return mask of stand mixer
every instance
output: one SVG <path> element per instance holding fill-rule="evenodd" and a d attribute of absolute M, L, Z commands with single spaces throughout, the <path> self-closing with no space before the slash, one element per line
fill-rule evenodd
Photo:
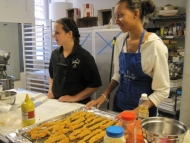
<path fill-rule="evenodd" d="M 0 85 L 2 90 L 14 89 L 12 88 L 14 88 L 14 77 L 12 76 L 8 76 L 6 72 L 6 67 L 8 64 L 9 66 L 8 61 L 10 58 L 10 53 L 8 53 L 2 50 L 0 50 Z"/>

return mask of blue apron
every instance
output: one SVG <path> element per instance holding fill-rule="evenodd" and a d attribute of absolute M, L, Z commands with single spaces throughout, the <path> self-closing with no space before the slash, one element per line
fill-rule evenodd
<path fill-rule="evenodd" d="M 146 30 L 144 30 L 141 36 L 140 41 L 138 47 L 138 53 L 125 53 L 123 52 L 123 48 L 128 37 L 128 34 L 124 40 L 121 51 L 119 57 L 119 67 L 120 81 L 118 89 L 114 98 L 113 111 L 120 112 L 124 110 L 132 110 L 138 107 L 139 101 L 140 98 L 142 93 L 147 93 L 145 94 L 149 95 L 154 92 L 153 91 L 151 87 L 152 82 L 152 78 L 144 73 L 142 69 L 141 62 L 141 57 L 140 48 L 144 37 L 145 31 Z M 157 110 L 155 106 L 150 109 L 149 110 L 149 116 L 156 116 Z"/>

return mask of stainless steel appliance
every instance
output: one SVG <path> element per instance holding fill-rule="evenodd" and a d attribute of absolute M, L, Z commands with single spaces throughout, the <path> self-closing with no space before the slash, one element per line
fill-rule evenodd
<path fill-rule="evenodd" d="M 141 121 L 141 124 L 143 135 L 144 138 L 146 143 L 182 143 L 187 132 L 187 128 L 186 125 L 179 121 L 173 119 L 162 117 L 149 117 L 151 118 L 147 118 Z"/>
<path fill-rule="evenodd" d="M 0 50 L 0 80 L 1 84 L 3 81 L 2 88 L 4 90 L 13 89 L 14 87 L 14 77 L 9 75 L 7 75 L 6 71 L 7 69 L 6 68 L 8 64 L 9 66 L 8 61 L 10 58 L 10 53 L 6 52 L 2 50 Z"/>

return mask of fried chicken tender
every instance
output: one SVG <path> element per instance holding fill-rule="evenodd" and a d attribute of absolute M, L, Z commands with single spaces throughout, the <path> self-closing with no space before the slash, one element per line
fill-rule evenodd
<path fill-rule="evenodd" d="M 70 124 L 75 125 L 79 123 L 84 121 L 86 119 L 83 117 L 81 117 Z"/>
<path fill-rule="evenodd" d="M 64 138 L 64 139 L 56 143 L 69 143 L 69 139 L 68 138 Z"/>
<path fill-rule="evenodd" d="M 76 120 L 81 117 L 84 117 L 85 113 L 84 111 L 81 111 L 77 112 L 72 115 L 71 116 L 71 120 Z"/>
<path fill-rule="evenodd" d="M 30 130 L 27 132 L 25 133 L 28 135 L 34 134 L 38 134 L 38 133 L 41 128 L 39 127 L 35 127 L 37 128 L 34 128 Z"/>
<path fill-rule="evenodd" d="M 104 117 L 98 116 L 91 112 L 78 111 L 69 116 L 65 118 L 54 121 L 42 123 L 40 126 L 34 128 L 25 133 L 33 142 L 54 143 L 82 143 L 95 143 L 96 141 L 100 141 L 105 135 L 105 128 L 111 125 L 117 124 L 115 123 L 117 122 L 112 120 Z"/>
<path fill-rule="evenodd" d="M 42 130 L 37 133 L 32 133 L 31 135 L 31 139 L 37 139 L 42 138 L 48 135 L 50 135 L 50 134 L 49 130 L 45 130 L 47 129 L 43 130 Z"/>
<path fill-rule="evenodd" d="M 100 126 L 108 122 L 108 121 L 109 120 L 105 119 L 99 123 L 94 125 L 89 128 L 91 131 L 95 129 L 100 128 Z"/>
<path fill-rule="evenodd" d="M 97 129 L 93 131 L 88 135 L 83 138 L 84 142 L 85 141 L 89 140 L 91 137 L 103 131 L 101 129 Z"/>
<path fill-rule="evenodd" d="M 81 127 L 80 129 L 78 129 L 74 131 L 69 135 L 73 136 L 71 135 L 75 136 L 81 132 L 82 131 Z"/>
<path fill-rule="evenodd" d="M 110 121 L 109 122 L 105 124 L 100 126 L 101 130 L 102 129 L 108 128 L 107 127 L 112 125 L 116 123 L 117 122 L 112 120 Z"/>
<path fill-rule="evenodd" d="M 76 143 L 87 143 L 85 141 L 81 140 L 78 142 Z"/>
<path fill-rule="evenodd" d="M 102 121 L 104 118 L 100 117 L 99 117 L 95 119 L 91 122 L 85 125 L 87 127 L 89 127 L 93 125 L 98 122 Z"/>
<path fill-rule="evenodd" d="M 70 127 L 70 129 L 69 127 L 70 131 L 74 130 L 83 126 L 84 124 L 84 122 L 82 122 L 80 123 Z"/>
<path fill-rule="evenodd" d="M 82 138 L 87 135 L 91 133 L 91 130 L 87 129 L 89 128 L 84 128 L 81 133 L 77 135 L 77 138 Z"/>
<path fill-rule="evenodd" d="M 87 112 L 85 115 L 86 120 L 87 119 L 91 117 L 95 116 L 94 113 L 90 112 Z"/>
<path fill-rule="evenodd" d="M 71 135 L 69 137 L 70 141 L 73 141 L 77 139 L 77 136 Z"/>
<path fill-rule="evenodd" d="M 89 142 L 89 143 L 93 143 L 99 140 L 105 136 L 106 134 L 106 132 L 104 131 L 100 132 L 102 133 L 97 134 L 90 139 Z"/>
<path fill-rule="evenodd" d="M 67 140 L 66 138 L 68 138 L 63 134 L 61 135 L 55 134 L 51 135 L 44 143 L 52 143 L 60 141 Z"/>
<path fill-rule="evenodd" d="M 99 117 L 97 116 L 93 116 L 89 118 L 84 122 L 87 123 L 88 123 L 97 118 Z"/>

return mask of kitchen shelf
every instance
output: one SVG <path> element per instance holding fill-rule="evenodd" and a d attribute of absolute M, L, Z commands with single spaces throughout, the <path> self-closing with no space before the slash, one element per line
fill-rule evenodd
<path fill-rule="evenodd" d="M 67 9 L 67 17 L 72 19 L 76 22 L 77 22 L 77 18 L 80 18 L 81 17 L 81 13 L 80 9 L 76 8 L 69 8 L 71 9 Z"/>
<path fill-rule="evenodd" d="M 186 15 L 184 14 L 180 14 L 182 15 L 172 16 L 164 16 L 150 17 L 149 20 L 152 21 L 158 21 L 162 20 L 163 21 L 168 20 L 166 21 L 170 20 L 168 21 L 175 20 L 185 20 L 186 19 Z"/>
<path fill-rule="evenodd" d="M 172 116 L 173 116 L 174 119 L 178 119 L 178 116 L 180 112 L 179 106 L 177 109 L 177 104 L 181 104 L 181 98 L 180 100 L 181 94 L 179 96 L 179 92 L 181 92 L 181 87 L 174 87 L 176 88 L 172 87 L 174 88 L 170 88 L 170 94 L 168 98 L 168 99 L 165 100 L 162 104 L 162 106 L 159 106 L 158 109 L 159 114 L 167 114 L 165 115 L 170 114 Z M 175 104 L 172 104 L 173 103 Z"/>
<path fill-rule="evenodd" d="M 85 17 L 81 18 L 78 18 L 77 20 L 77 24 L 78 28 L 87 27 L 97 26 L 98 17 Z"/>
<path fill-rule="evenodd" d="M 183 35 L 181 36 L 158 36 L 162 39 L 180 39 L 181 38 L 182 39 L 186 37 Z"/>

